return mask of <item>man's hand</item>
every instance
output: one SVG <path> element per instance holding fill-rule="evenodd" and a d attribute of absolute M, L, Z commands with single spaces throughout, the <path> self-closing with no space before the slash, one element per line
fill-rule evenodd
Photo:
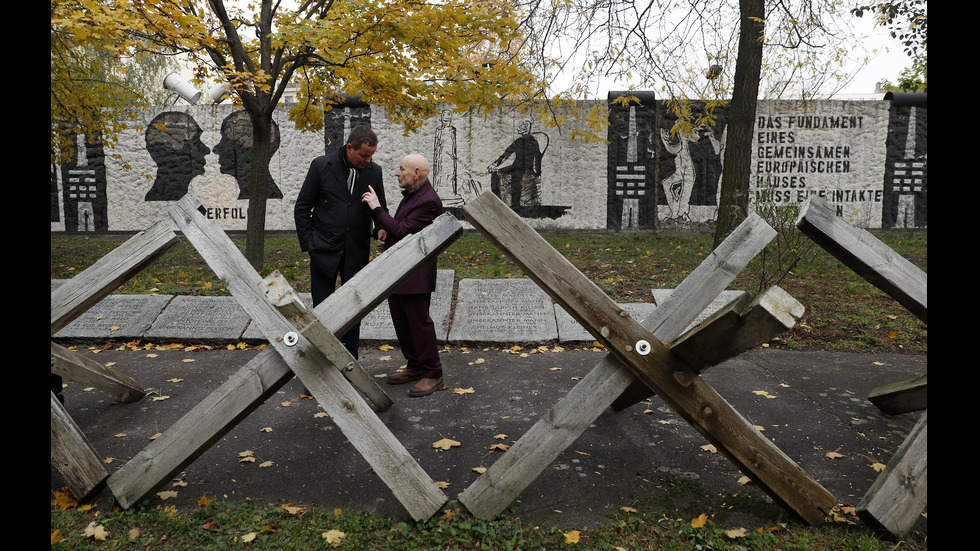
<path fill-rule="evenodd" d="M 367 203 L 368 207 L 372 210 L 380 206 L 380 202 L 373 188 L 369 185 L 369 191 L 364 193 L 362 196 L 362 202 Z"/>
<path fill-rule="evenodd" d="M 378 232 L 377 242 L 378 250 L 383 252 L 385 249 L 385 241 L 387 236 L 387 232 L 383 229 L 379 229 Z"/>

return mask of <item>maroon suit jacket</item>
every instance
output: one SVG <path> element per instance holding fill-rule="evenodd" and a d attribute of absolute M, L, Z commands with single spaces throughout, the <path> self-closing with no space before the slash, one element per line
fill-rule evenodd
<path fill-rule="evenodd" d="M 376 225 L 387 231 L 386 248 L 392 246 L 400 240 L 408 235 L 417 233 L 433 222 L 435 218 L 443 213 L 442 201 L 427 179 L 411 192 L 402 191 L 403 197 L 393 218 L 383 207 L 376 207 L 372 213 Z M 392 294 L 412 294 L 431 293 L 436 287 L 437 257 L 434 257 L 397 289 Z"/>

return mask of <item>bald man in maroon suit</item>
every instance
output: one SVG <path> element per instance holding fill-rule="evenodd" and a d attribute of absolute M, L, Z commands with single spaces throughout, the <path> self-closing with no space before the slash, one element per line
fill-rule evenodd
<path fill-rule="evenodd" d="M 409 395 L 415 397 L 426 396 L 443 387 L 443 374 L 433 322 L 429 313 L 431 295 L 436 285 L 437 259 L 433 258 L 391 294 L 388 299 L 392 320 L 407 366 L 403 371 L 388 377 L 388 384 L 401 384 L 418 381 L 409 391 Z M 393 217 L 386 211 L 372 186 L 361 198 L 370 208 L 376 225 L 387 232 L 385 240 L 379 239 L 379 248 L 390 246 L 406 236 L 420 231 L 443 213 L 442 201 L 428 180 L 429 163 L 422 155 L 412 154 L 403 158 L 396 173 L 403 197 Z"/>

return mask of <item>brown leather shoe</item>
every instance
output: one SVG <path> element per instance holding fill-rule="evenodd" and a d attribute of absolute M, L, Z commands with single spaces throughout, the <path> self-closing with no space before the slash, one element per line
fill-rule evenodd
<path fill-rule="evenodd" d="M 407 370 L 404 370 L 388 377 L 387 380 L 388 384 L 396 385 L 397 384 L 404 384 L 422 379 L 422 372 L 411 372 Z"/>
<path fill-rule="evenodd" d="M 414 397 L 419 397 L 431 394 L 442 386 L 443 378 L 440 377 L 436 379 L 428 378 L 424 378 L 413 386 L 410 390 L 409 396 Z"/>

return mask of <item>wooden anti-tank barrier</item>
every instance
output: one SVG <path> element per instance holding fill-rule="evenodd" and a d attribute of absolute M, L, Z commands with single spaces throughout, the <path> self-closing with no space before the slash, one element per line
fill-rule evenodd
<path fill-rule="evenodd" d="M 759 216 L 751 215 L 641 323 L 633 319 L 490 192 L 464 206 L 463 214 L 611 352 L 605 358 L 458 498 L 472 514 L 490 519 L 501 512 L 608 407 L 626 406 L 654 392 L 776 501 L 811 525 L 820 525 L 838 500 L 758 431 L 699 376 L 703 371 L 793 328 L 804 307 L 777 286 L 753 299 L 744 294 L 690 331 L 684 331 L 776 234 Z M 263 279 L 251 268 L 225 233 L 202 216 L 196 198 L 188 194 L 170 209 L 171 217 L 263 332 L 272 347 L 258 355 L 104 482 L 124 509 L 135 505 L 186 467 L 292 377 L 298 377 L 415 520 L 427 518 L 439 510 L 448 499 L 384 425 L 366 401 L 380 412 L 393 404 L 337 339 L 423 264 L 443 250 L 463 231 L 457 220 L 446 214 L 423 231 L 387 251 L 311 311 L 278 273 Z"/>

